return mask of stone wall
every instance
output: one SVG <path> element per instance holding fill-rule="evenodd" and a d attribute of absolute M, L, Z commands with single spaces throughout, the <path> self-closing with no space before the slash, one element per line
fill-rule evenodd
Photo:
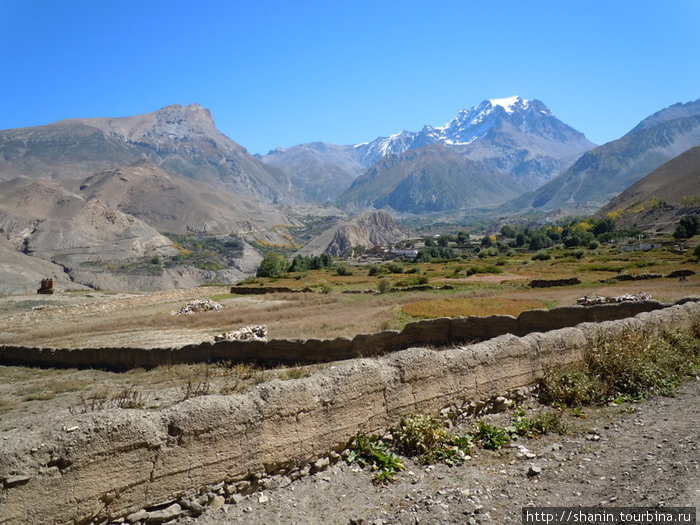
<path fill-rule="evenodd" d="M 617 336 L 625 329 L 654 334 L 670 327 L 688 329 L 700 322 L 700 303 L 690 302 L 620 320 L 582 325 L 518 337 L 509 334 L 476 344 L 439 351 L 416 347 L 374 359 L 350 359 L 303 379 L 263 383 L 247 394 L 219 395 L 189 399 L 171 408 L 158 411 L 111 410 L 73 416 L 61 427 L 48 413 L 44 427 L 14 434 L 15 439 L 6 439 L 9 431 L 1 431 L 0 476 L 5 485 L 0 491 L 0 523 L 83 523 L 118 517 L 151 506 L 177 501 L 200 488 L 260 479 L 267 473 L 287 472 L 346 447 L 358 432 L 379 432 L 396 425 L 401 417 L 416 412 L 434 413 L 447 407 L 460 407 L 536 382 L 549 368 L 581 361 L 587 343 Z M 437 320 L 445 326 L 452 326 L 451 320 Z M 515 327 L 514 318 L 504 318 Z"/>
<path fill-rule="evenodd" d="M 217 361 L 252 362 L 270 366 L 337 361 L 359 357 L 375 356 L 415 346 L 443 346 L 456 343 L 482 341 L 508 333 L 519 336 L 535 331 L 546 331 L 576 325 L 582 322 L 616 320 L 669 306 L 655 301 L 642 301 L 590 306 L 570 306 L 547 310 L 532 310 L 521 313 L 519 317 L 505 316 L 442 318 L 408 323 L 402 331 L 387 331 L 371 334 L 359 334 L 353 338 L 341 337 L 330 340 L 275 339 L 268 341 L 230 341 L 208 342 L 180 347 L 148 349 L 129 347 L 72 349 L 38 348 L 4 345 L 0 347 L 0 365 L 10 365 L 108 369 L 113 370 L 126 370 L 132 368 L 152 368 L 160 365 Z"/>

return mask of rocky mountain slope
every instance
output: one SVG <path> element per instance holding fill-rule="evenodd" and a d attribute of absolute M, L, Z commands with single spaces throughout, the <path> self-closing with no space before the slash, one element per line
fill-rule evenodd
<path fill-rule="evenodd" d="M 287 242 L 275 228 L 278 224 L 295 225 L 300 223 L 273 203 L 296 203 L 298 194 L 284 173 L 248 154 L 246 150 L 217 130 L 209 111 L 196 104 L 184 107 L 177 105 L 139 116 L 119 118 L 73 119 L 37 127 L 0 131 L 0 236 L 6 240 L 2 254 L 3 274 L 16 292 L 24 291 L 25 266 L 38 268 L 31 275 L 36 290 L 38 272 L 89 286 L 119 290 L 167 288 L 196 285 L 211 281 L 230 282 L 254 272 L 261 256 L 243 241 L 240 255 L 235 261 L 228 257 L 229 269 L 206 270 L 207 264 L 194 265 L 172 259 L 180 252 L 162 232 L 199 235 L 237 235 L 270 242 Z M 37 258 L 30 264 L 23 258 Z"/>
<path fill-rule="evenodd" d="M 131 165 L 92 174 L 78 183 L 75 192 L 87 200 L 98 199 L 140 219 L 161 232 L 204 234 L 256 234 L 268 230 L 276 224 L 288 224 L 293 221 L 276 207 L 260 200 L 246 197 L 203 182 L 197 182 L 176 173 L 170 173 L 145 160 Z"/>
<path fill-rule="evenodd" d="M 235 192 L 271 202 L 295 202 L 298 197 L 294 187 L 284 173 L 252 156 L 242 147 L 218 131 L 209 111 L 198 104 L 186 106 L 171 105 L 154 112 L 136 116 L 119 118 L 70 119 L 43 126 L 0 131 L 0 179 L 8 179 L 18 176 L 43 176 L 57 179 L 82 178 L 98 171 L 118 168 L 146 159 L 164 169 L 197 180 L 215 184 Z"/>
<path fill-rule="evenodd" d="M 456 151 L 439 143 L 419 149 L 407 151 L 400 155 L 390 155 L 378 162 L 354 182 L 348 190 L 338 198 L 338 204 L 345 209 L 354 210 L 370 207 L 379 208 L 390 208 L 397 211 L 418 214 L 460 209 L 505 201 L 519 194 L 518 187 L 510 177 L 490 170 L 484 163 L 465 159 Z"/>
<path fill-rule="evenodd" d="M 387 246 L 410 237 L 410 231 L 400 224 L 386 211 L 378 210 L 379 211 L 364 212 L 327 230 L 307 244 L 298 254 L 307 256 L 327 253 L 335 257 L 346 255 L 355 247 L 361 245 L 367 248 L 381 246 Z"/>
<path fill-rule="evenodd" d="M 547 211 L 559 208 L 574 208 L 592 211 L 604 205 L 611 199 L 643 177 L 668 161 L 700 143 L 700 99 L 686 104 L 677 104 L 658 112 L 646 119 L 620 139 L 605 144 L 585 153 L 567 170 L 559 176 L 533 192 L 522 196 L 507 205 L 511 211 L 533 209 Z"/>
<path fill-rule="evenodd" d="M 145 221 L 118 209 L 132 207 L 146 219 L 163 226 L 171 219 L 175 227 L 188 217 L 187 202 L 202 197 L 195 194 L 179 206 L 168 197 L 167 187 L 158 186 L 159 180 L 169 176 L 151 165 L 143 163 L 117 172 L 106 172 L 89 179 L 74 192 L 51 180 L 22 177 L 0 182 L 0 269 L 5 285 L 0 288 L 0 293 L 23 293 L 36 288 L 41 277 L 55 277 L 63 289 L 87 287 L 115 290 L 150 290 L 199 285 L 208 282 L 231 282 L 253 273 L 262 257 L 246 243 L 240 240 L 240 252 L 227 268 L 209 270 L 177 258 L 182 252 L 170 240 Z M 128 187 L 130 176 L 134 184 L 120 195 L 114 188 L 106 191 L 108 185 L 120 183 Z M 184 188 L 175 186 L 175 199 Z M 140 172 L 148 172 L 139 182 Z M 166 216 L 169 203 L 173 206 Z M 113 200 L 108 203 L 103 196 Z M 192 213 L 199 211 L 194 206 Z M 151 202 L 154 209 L 149 212 Z"/>
<path fill-rule="evenodd" d="M 34 294 L 39 287 L 40 281 L 44 278 L 51 278 L 55 280 L 59 290 L 86 289 L 87 287 L 71 281 L 69 276 L 65 273 L 63 267 L 42 259 L 27 255 L 17 249 L 4 237 L 0 235 L 0 295 L 11 294 Z"/>
<path fill-rule="evenodd" d="M 333 202 L 343 191 L 349 187 L 356 177 L 360 175 L 366 170 L 367 166 L 363 164 L 356 148 L 352 146 L 343 146 L 322 142 L 307 143 L 288 148 L 277 148 L 261 158 L 268 165 L 274 166 L 284 171 L 295 188 L 302 193 L 305 199 L 312 202 Z"/>
<path fill-rule="evenodd" d="M 700 146 L 696 146 L 668 162 L 641 179 L 613 199 L 596 213 L 596 217 L 600 219 L 608 216 L 614 217 L 618 227 L 634 227 L 638 229 L 671 232 L 680 218 L 687 214 L 700 214 Z"/>

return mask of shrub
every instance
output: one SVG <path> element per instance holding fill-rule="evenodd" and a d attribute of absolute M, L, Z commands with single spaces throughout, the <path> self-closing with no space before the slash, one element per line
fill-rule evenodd
<path fill-rule="evenodd" d="M 264 257 L 256 273 L 256 277 L 276 277 L 287 271 L 287 260 L 283 255 L 272 252 L 268 252 Z"/>
<path fill-rule="evenodd" d="M 588 244 L 588 248 L 592 250 L 595 250 L 599 248 L 600 244 L 598 241 L 592 241 Z"/>
<path fill-rule="evenodd" d="M 373 264 L 369 266 L 368 275 L 371 276 L 378 276 L 385 275 L 387 272 L 386 266 L 377 264 Z"/>
<path fill-rule="evenodd" d="M 438 259 L 448 260 L 449 259 L 453 259 L 457 256 L 453 248 L 447 247 L 429 247 L 427 246 L 419 250 L 415 262 L 429 262 Z"/>
<path fill-rule="evenodd" d="M 581 240 L 579 236 L 577 235 L 571 235 L 573 236 L 568 236 L 563 239 L 564 246 L 568 248 L 573 247 L 579 246 L 581 244 Z"/>
<path fill-rule="evenodd" d="M 684 215 L 679 221 L 673 234 L 673 237 L 678 239 L 689 238 L 697 234 L 700 230 L 700 218 L 696 215 Z"/>
<path fill-rule="evenodd" d="M 466 270 L 466 275 L 469 276 L 476 274 L 486 274 L 491 273 L 498 274 L 503 273 L 503 270 L 497 266 L 491 265 L 485 266 L 473 266 Z"/>
<path fill-rule="evenodd" d="M 464 461 L 472 446 L 471 436 L 461 436 L 451 433 L 446 427 L 443 421 L 423 415 L 415 415 L 402 419 L 398 427 L 393 434 L 398 450 L 409 456 L 417 456 L 422 463 L 444 462 L 450 466 Z"/>
<path fill-rule="evenodd" d="M 344 263 L 340 263 L 336 265 L 336 271 L 337 275 L 342 276 L 349 276 L 353 275 L 353 274 L 352 270 L 348 264 Z"/>
<path fill-rule="evenodd" d="M 383 293 L 387 293 L 391 291 L 392 287 L 392 282 L 388 279 L 383 279 L 379 281 L 378 286 L 378 291 L 383 294 Z"/>
<path fill-rule="evenodd" d="M 399 274 L 403 273 L 404 269 L 403 265 L 400 263 L 395 261 L 390 263 L 387 266 L 388 271 L 395 274 Z"/>
<path fill-rule="evenodd" d="M 653 394 L 672 395 L 685 376 L 696 375 L 700 370 L 700 340 L 694 335 L 683 332 L 670 332 L 660 337 L 650 337 L 630 330 L 611 340 L 602 338 L 587 349 L 583 368 L 562 374 L 548 374 L 539 384 L 539 397 L 542 402 L 570 406 L 592 405 L 614 400 L 637 399 Z"/>
<path fill-rule="evenodd" d="M 358 435 L 347 459 L 347 463 L 356 463 L 362 467 L 369 466 L 376 471 L 375 478 L 375 482 L 382 483 L 394 481 L 397 472 L 406 468 L 398 456 L 390 451 L 388 445 L 377 436 Z"/>
<path fill-rule="evenodd" d="M 428 276 L 424 275 L 420 275 L 416 276 L 414 275 L 401 280 L 396 282 L 396 286 L 401 287 L 405 287 L 423 285 L 428 284 L 429 280 Z"/>
<path fill-rule="evenodd" d="M 551 259 L 551 254 L 545 251 L 542 251 L 535 253 L 532 257 L 533 260 L 547 260 Z"/>

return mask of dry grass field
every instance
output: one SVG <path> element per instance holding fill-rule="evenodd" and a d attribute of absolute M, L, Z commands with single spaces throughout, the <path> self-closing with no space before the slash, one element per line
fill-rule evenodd
<path fill-rule="evenodd" d="M 141 346 L 145 347 L 174 346 L 211 340 L 215 334 L 252 324 L 267 324 L 270 338 L 329 338 L 401 328 L 408 322 L 431 317 L 504 314 L 517 315 L 523 310 L 576 304 L 577 297 L 594 294 L 607 296 L 648 291 L 657 300 L 670 302 L 691 295 L 700 295 L 699 261 L 692 256 L 663 251 L 620 253 L 605 247 L 577 258 L 572 250 L 554 250 L 551 260 L 533 260 L 530 254 L 415 264 L 404 262 L 404 273 L 369 276 L 368 266 L 352 266 L 352 275 L 339 276 L 335 270 L 327 269 L 287 275 L 277 279 L 251 279 L 245 286 L 283 286 L 300 289 L 308 286 L 320 292 L 255 295 L 232 295 L 229 287 L 207 287 L 150 293 L 114 294 L 106 292 L 62 293 L 51 296 L 0 296 L 0 343 L 49 347 Z M 240 392 L 269 379 L 291 379 L 309 374 L 323 365 L 264 370 L 248 365 L 223 364 L 178 365 L 118 373 L 95 370 L 49 370 L 0 366 L 0 414 L 10 427 L 36 424 L 46 410 L 77 412 L 124 407 L 159 408 L 196 395 Z M 415 284 L 418 278 L 437 288 L 449 284 L 451 289 L 420 291 L 395 291 L 379 294 L 345 294 L 344 290 L 378 289 L 384 279 L 394 287 Z M 697 272 L 683 281 L 676 278 L 601 283 L 621 272 L 630 274 L 649 273 L 666 275 L 683 267 Z M 223 305 L 223 310 L 181 316 L 172 313 L 195 298 L 210 298 Z M 582 281 L 580 285 L 540 289 L 527 285 L 533 279 L 567 278 L 575 275 Z"/>
<path fill-rule="evenodd" d="M 249 279 L 245 286 L 266 286 L 315 289 L 317 293 L 246 295 L 231 294 L 228 287 L 207 287 L 151 293 L 113 294 L 100 292 L 59 294 L 52 296 L 0 296 L 0 344 L 64 347 L 124 346 L 173 346 L 204 341 L 219 333 L 251 324 L 267 324 L 270 338 L 328 338 L 402 328 L 407 322 L 432 317 L 504 314 L 517 315 L 524 310 L 576 304 L 577 297 L 594 294 L 610 296 L 644 291 L 661 301 L 673 301 L 686 296 L 700 294 L 700 275 L 692 275 L 684 281 L 675 278 L 614 282 L 601 282 L 622 273 L 631 275 L 644 273 L 665 275 L 682 268 L 699 271 L 698 260 L 690 255 L 675 254 L 665 250 L 623 253 L 608 248 L 585 252 L 579 259 L 574 250 L 554 250 L 550 260 L 535 260 L 527 253 L 496 257 L 404 265 L 404 273 L 388 273 L 370 277 L 367 265 L 351 266 L 352 275 L 339 275 L 331 268 L 286 275 L 280 278 Z M 223 310 L 186 316 L 172 314 L 187 302 L 197 298 L 210 298 L 224 306 Z M 417 284 L 419 280 L 437 288 L 449 285 L 450 289 L 419 291 L 393 291 L 381 294 L 345 294 L 351 290 L 378 290 L 383 280 L 395 290 Z M 583 281 L 580 285 L 551 288 L 531 288 L 528 283 L 533 279 L 559 279 L 573 276 Z"/>

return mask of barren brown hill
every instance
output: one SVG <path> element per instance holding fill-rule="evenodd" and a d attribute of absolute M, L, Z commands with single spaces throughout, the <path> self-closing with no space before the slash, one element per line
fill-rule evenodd
<path fill-rule="evenodd" d="M 246 243 L 240 241 L 240 252 L 227 266 L 214 269 L 196 266 L 186 260 L 176 260 L 180 252 L 169 239 L 140 219 L 121 211 L 98 197 L 72 192 L 49 180 L 34 180 L 24 177 L 0 183 L 0 234 L 5 241 L 0 257 L 4 285 L 1 293 L 22 293 L 37 287 L 40 277 L 55 276 L 64 271 L 63 279 L 94 288 L 114 290 L 151 290 L 193 286 L 213 282 L 232 282 L 254 272 L 262 257 Z M 34 279 L 34 285 L 27 284 L 28 279 Z M 178 207 L 173 207 L 173 213 L 178 214 Z"/>
<path fill-rule="evenodd" d="M 15 249 L 6 238 L 0 235 L 0 295 L 23 293 L 35 293 L 39 286 L 40 281 L 44 278 L 53 278 L 56 282 L 58 290 L 87 289 L 85 286 L 72 282 L 62 267 L 45 260 L 27 255 Z"/>
<path fill-rule="evenodd" d="M 644 230 L 671 232 L 680 217 L 686 214 L 700 213 L 700 146 L 696 146 L 668 162 L 634 184 L 598 211 L 596 217 L 603 218 L 609 214 L 615 218 L 618 227 L 634 227 Z"/>
<path fill-rule="evenodd" d="M 136 116 L 116 118 L 71 119 L 41 126 L 0 131 L 0 179 L 6 180 L 17 176 L 48 177 L 56 179 L 83 178 L 101 170 L 114 169 L 145 159 L 171 172 L 175 172 L 198 181 L 206 181 L 248 196 L 272 202 L 294 202 L 296 193 L 283 172 L 273 166 L 266 165 L 251 155 L 241 146 L 218 131 L 209 111 L 198 104 L 186 106 L 171 105 L 154 112 Z"/>
<path fill-rule="evenodd" d="M 93 259 L 93 255 L 98 255 L 106 261 L 126 260 L 147 255 L 165 255 L 177 252 L 169 240 L 161 235 L 154 229 L 133 216 L 125 214 L 99 199 L 88 200 L 79 195 L 72 193 L 52 182 L 43 180 L 14 179 L 0 184 L 0 230 L 16 249 L 43 259 L 75 264 Z"/>
<path fill-rule="evenodd" d="M 148 161 L 140 161 L 129 166 L 98 172 L 81 181 L 76 192 L 87 200 L 100 199 L 126 213 L 133 215 L 162 232 L 221 234 L 253 234 L 271 229 L 277 224 L 289 224 L 294 222 L 272 205 L 256 199 L 251 199 L 200 181 L 196 182 L 176 173 L 169 173 Z"/>

